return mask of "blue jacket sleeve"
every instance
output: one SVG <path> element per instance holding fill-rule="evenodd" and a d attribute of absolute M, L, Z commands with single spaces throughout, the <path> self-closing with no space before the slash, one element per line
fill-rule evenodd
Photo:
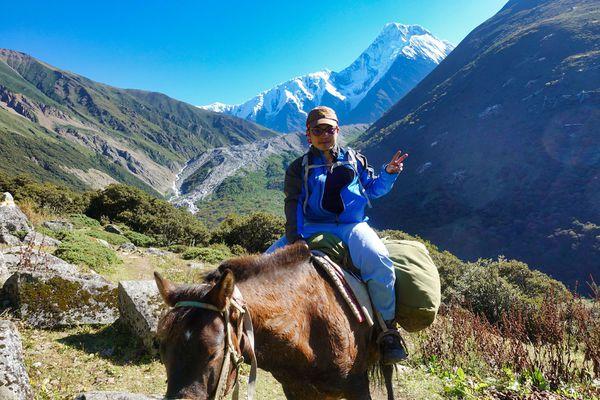
<path fill-rule="evenodd" d="M 386 164 L 383 165 L 379 175 L 375 175 L 373 168 L 369 165 L 365 156 L 361 154 L 357 153 L 358 165 L 360 180 L 368 196 L 373 199 L 386 195 L 392 188 L 397 178 L 398 174 L 390 174 L 385 170 Z"/>

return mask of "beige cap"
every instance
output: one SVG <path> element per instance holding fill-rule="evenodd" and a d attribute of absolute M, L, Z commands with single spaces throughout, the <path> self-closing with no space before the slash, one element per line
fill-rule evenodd
<path fill-rule="evenodd" d="M 334 110 L 328 107 L 324 106 L 318 106 L 310 111 L 307 117 L 306 126 L 311 129 L 320 124 L 327 124 L 333 126 L 338 126 L 338 119 L 336 114 Z"/>

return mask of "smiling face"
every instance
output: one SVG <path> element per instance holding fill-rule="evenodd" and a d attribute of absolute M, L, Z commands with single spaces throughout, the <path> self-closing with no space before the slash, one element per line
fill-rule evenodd
<path fill-rule="evenodd" d="M 336 145 L 338 137 L 339 131 L 339 127 L 327 124 L 320 124 L 308 130 L 309 138 L 313 146 L 319 150 L 324 152 L 332 149 Z"/>

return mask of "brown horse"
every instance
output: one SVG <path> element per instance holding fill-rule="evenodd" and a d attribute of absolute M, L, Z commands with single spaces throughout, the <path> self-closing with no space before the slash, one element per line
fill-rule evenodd
<path fill-rule="evenodd" d="M 281 383 L 287 399 L 309 400 L 340 399 L 361 400 L 370 399 L 368 370 L 378 366 L 379 352 L 372 326 L 356 322 L 340 295 L 329 284 L 326 276 L 311 264 L 309 251 L 305 244 L 295 244 L 277 251 L 271 255 L 247 256 L 223 262 L 218 269 L 207 276 L 203 285 L 176 286 L 155 274 L 158 287 L 166 303 L 172 307 L 182 301 L 193 301 L 211 304 L 218 309 L 226 308 L 236 285 L 242 293 L 254 326 L 256 355 L 259 367 L 270 372 Z M 158 332 L 161 357 L 167 372 L 167 397 L 178 398 L 213 399 L 224 355 L 225 322 L 219 312 L 199 308 L 177 307 L 172 309 L 160 320 Z M 234 331 L 232 341 L 237 351 L 244 355 L 247 361 L 251 355 L 248 339 L 244 333 L 239 338 Z M 392 366 L 382 367 L 389 399 L 393 399 L 391 384 Z M 234 326 L 240 322 L 240 313 L 233 308 L 230 318 Z M 236 371 L 231 369 L 227 384 L 230 388 L 235 379 Z"/>

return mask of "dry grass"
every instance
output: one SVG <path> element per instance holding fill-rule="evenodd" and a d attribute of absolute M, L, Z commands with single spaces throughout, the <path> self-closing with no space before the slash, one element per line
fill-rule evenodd
<path fill-rule="evenodd" d="M 37 400 L 70 400 L 78 393 L 94 390 L 105 391 L 122 391 L 134 393 L 159 394 L 166 392 L 165 374 L 164 368 L 159 361 L 146 355 L 140 350 L 127 332 L 117 325 L 98 327 L 85 326 L 51 331 L 28 328 L 16 321 L 22 336 L 26 367 Z M 428 375 L 422 370 L 407 370 L 400 374 L 395 381 L 396 399 L 443 399 L 440 380 Z M 267 372 L 259 370 L 256 399 L 285 400 L 285 396 L 278 382 Z M 380 388 L 373 388 L 374 400 L 386 400 L 385 394 Z M 250 367 L 244 366 L 243 373 L 247 376 Z M 242 382 L 242 393 L 245 393 L 245 376 Z"/>

